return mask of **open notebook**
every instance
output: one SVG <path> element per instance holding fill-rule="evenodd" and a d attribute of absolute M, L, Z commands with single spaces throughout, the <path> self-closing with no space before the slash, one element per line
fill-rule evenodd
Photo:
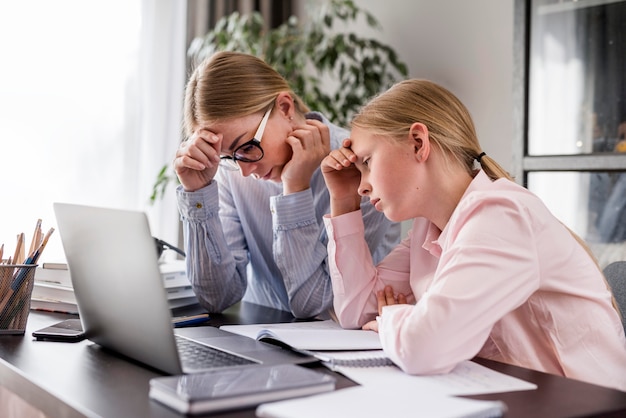
<path fill-rule="evenodd" d="M 231 325 L 223 325 L 221 329 L 257 340 L 269 342 L 281 346 L 315 357 L 322 361 L 324 365 L 334 370 L 341 366 L 354 367 L 369 367 L 389 365 L 393 364 L 383 351 L 378 334 L 372 331 L 344 329 L 337 323 L 332 320 L 271 324 Z"/>

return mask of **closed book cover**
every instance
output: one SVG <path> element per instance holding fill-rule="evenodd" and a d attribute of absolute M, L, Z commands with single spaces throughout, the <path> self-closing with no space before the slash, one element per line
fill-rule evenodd
<path fill-rule="evenodd" d="M 333 376 L 292 364 L 261 366 L 216 370 L 197 374 L 159 377 L 150 379 L 149 397 L 179 412 L 187 414 L 197 414 L 244 408 L 258 405 L 262 403 L 310 395 L 334 390 L 336 380 Z"/>

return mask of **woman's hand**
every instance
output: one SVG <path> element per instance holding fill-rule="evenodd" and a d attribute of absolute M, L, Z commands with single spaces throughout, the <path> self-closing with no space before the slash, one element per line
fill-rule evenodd
<path fill-rule="evenodd" d="M 332 151 L 322 160 L 321 169 L 328 189 L 331 197 L 331 216 L 336 216 L 357 210 L 360 208 L 361 197 L 358 193 L 358 189 L 361 179 L 361 174 L 354 164 L 357 160 L 357 158 L 350 148 L 351 143 L 350 139 L 345 139 L 341 148 Z"/>
<path fill-rule="evenodd" d="M 308 119 L 305 125 L 300 126 L 293 130 L 287 139 L 287 143 L 292 147 L 292 155 L 291 159 L 285 166 L 282 172 L 281 177 L 283 185 L 283 194 L 286 195 L 308 189 L 310 186 L 310 181 L 313 174 L 320 165 L 320 163 L 330 150 L 330 135 L 328 127 L 320 121 Z"/>
<path fill-rule="evenodd" d="M 395 295 L 392 287 L 388 285 L 384 289 L 377 292 L 378 310 L 379 315 L 383 315 L 382 314 L 383 307 L 388 306 L 399 304 L 406 304 L 407 302 L 406 295 L 399 293 Z M 367 330 L 372 330 L 378 332 L 378 320 L 373 320 L 363 325 L 362 329 Z"/>
<path fill-rule="evenodd" d="M 195 191 L 209 184 L 216 174 L 220 160 L 220 154 L 222 137 L 215 134 L 205 129 L 197 130 L 189 139 L 181 143 L 176 153 L 174 161 L 174 168 L 179 180 L 185 191 Z"/>

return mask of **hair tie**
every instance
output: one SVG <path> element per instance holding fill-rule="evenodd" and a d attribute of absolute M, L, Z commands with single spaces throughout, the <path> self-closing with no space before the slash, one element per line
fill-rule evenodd
<path fill-rule="evenodd" d="M 481 162 L 482 157 L 486 155 L 486 153 L 485 152 L 481 152 L 476 158 L 476 161 L 477 159 L 478 163 L 482 163 Z"/>

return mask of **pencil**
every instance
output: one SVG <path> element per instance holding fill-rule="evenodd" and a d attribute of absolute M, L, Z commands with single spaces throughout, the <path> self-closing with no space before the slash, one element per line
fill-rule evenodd
<path fill-rule="evenodd" d="M 20 255 L 22 253 L 22 249 L 24 240 L 24 235 L 25 234 L 21 233 L 17 235 L 17 242 L 13 257 L 15 264 L 21 264 Z"/>
<path fill-rule="evenodd" d="M 33 253 L 40 244 L 39 240 L 40 240 L 41 229 L 42 219 L 38 219 L 36 223 L 28 253 L 30 255 Z"/>
<path fill-rule="evenodd" d="M 43 239 L 38 249 L 34 253 L 30 263 L 27 262 L 26 264 L 35 264 L 38 260 L 46 246 L 50 237 L 55 230 L 54 228 L 50 228 L 43 238 Z"/>
<path fill-rule="evenodd" d="M 12 266 L 4 265 L 0 267 L 0 295 L 6 294 L 10 288 L 12 282 L 13 276 L 13 272 L 14 268 Z"/>
<path fill-rule="evenodd" d="M 0 264 L 4 263 L 3 262 L 3 258 L 4 244 L 1 244 L 0 249 Z"/>
<path fill-rule="evenodd" d="M 24 266 L 16 270 L 10 287 L 0 302 L 0 327 L 5 327 L 7 316 L 16 309 L 16 302 L 19 307 L 19 294 L 28 276 L 29 269 L 36 268 L 33 266 Z M 44 237 L 42 243 L 32 256 L 28 257 L 24 264 L 32 265 L 35 264 L 43 251 L 51 235 L 54 231 L 54 228 L 50 228 Z"/>
<path fill-rule="evenodd" d="M 22 266 L 16 270 L 12 283 L 0 302 L 0 328 L 6 329 L 15 316 L 17 311 L 21 305 L 20 298 L 25 298 L 24 292 L 25 286 L 28 282 L 28 274 L 29 270 L 35 268 L 34 266 Z"/>

